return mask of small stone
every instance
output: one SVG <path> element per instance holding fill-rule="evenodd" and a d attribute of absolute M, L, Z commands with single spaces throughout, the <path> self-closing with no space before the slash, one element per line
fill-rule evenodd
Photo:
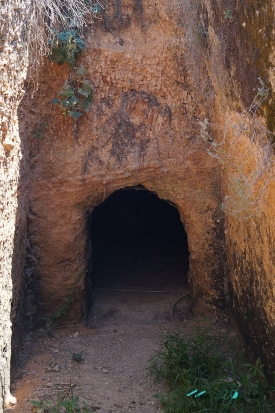
<path fill-rule="evenodd" d="M 60 351 L 58 349 L 54 349 L 53 352 L 54 353 L 58 353 Z"/>
<path fill-rule="evenodd" d="M 57 365 L 55 365 L 52 370 L 56 372 L 59 372 L 60 371 L 60 367 Z"/>
<path fill-rule="evenodd" d="M 104 368 L 102 370 L 103 373 L 108 373 L 108 370 Z"/>
<path fill-rule="evenodd" d="M 79 334 L 79 332 L 75 332 L 73 335 L 73 338 L 77 338 Z"/>

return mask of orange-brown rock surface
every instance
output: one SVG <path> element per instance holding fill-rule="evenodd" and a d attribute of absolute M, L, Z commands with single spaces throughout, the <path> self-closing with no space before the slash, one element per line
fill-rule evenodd
<path fill-rule="evenodd" d="M 87 49 L 76 64 L 85 66 L 87 78 L 94 84 L 94 99 L 90 112 L 78 119 L 71 119 L 63 115 L 57 106 L 51 103 L 69 76 L 70 68 L 51 63 L 46 58 L 38 74 L 39 88 L 32 99 L 33 88 L 26 85 L 27 93 L 20 107 L 20 133 L 28 142 L 30 177 L 29 249 L 27 275 L 28 279 L 27 314 L 34 321 L 39 306 L 52 314 L 75 287 L 77 291 L 70 317 L 79 318 L 82 312 L 87 264 L 89 257 L 88 222 L 91 211 L 116 190 L 139 184 L 176 205 L 187 234 L 190 254 L 189 280 L 195 301 L 223 307 L 227 304 L 232 308 L 240 329 L 251 348 L 272 370 L 275 363 L 274 336 L 274 191 L 273 178 L 265 185 L 267 170 L 260 175 L 255 188 L 264 187 L 263 196 L 251 213 L 241 207 L 232 217 L 232 208 L 222 208 L 228 196 L 232 201 L 231 178 L 243 172 L 242 152 L 249 155 L 244 173 L 249 175 L 255 166 L 255 156 L 266 142 L 242 129 L 242 134 L 234 135 L 235 119 L 243 112 L 257 121 L 257 113 L 246 109 L 250 106 L 259 88 L 270 88 L 273 82 L 272 39 L 274 20 L 274 1 L 232 0 L 229 12 L 227 1 L 216 2 L 211 0 L 178 2 L 139 0 L 118 0 L 109 4 L 108 13 L 96 22 L 92 30 L 87 27 L 84 32 Z M 259 112 L 261 124 L 273 129 L 273 95 L 270 91 Z M 208 155 L 208 150 L 224 162 Z M 273 165 L 272 161 L 268 170 L 269 178 Z"/>
<path fill-rule="evenodd" d="M 24 128 L 30 139 L 31 185 L 31 215 L 30 226 L 31 240 L 41 282 L 43 301 L 48 310 L 54 311 L 67 295 L 78 274 L 85 274 L 86 262 L 85 253 L 86 249 L 87 215 L 115 190 L 139 184 L 172 202 L 177 206 L 188 237 L 190 256 L 190 280 L 195 299 L 202 299 L 222 307 L 224 303 L 222 290 L 224 273 L 223 232 L 221 227 L 220 194 L 216 161 L 205 155 L 205 144 L 200 140 L 198 118 L 205 116 L 204 96 L 193 92 L 198 86 L 190 76 L 186 52 L 177 35 L 177 23 L 166 8 L 165 2 L 156 5 L 150 2 L 143 3 L 143 12 L 134 8 L 131 2 L 125 2 L 119 11 L 112 7 L 108 15 L 94 27 L 93 33 L 86 31 L 87 51 L 78 63 L 84 66 L 87 72 L 86 77 L 94 83 L 94 100 L 90 112 L 75 121 L 61 114 L 60 110 L 49 101 L 57 95 L 68 74 L 68 69 L 52 64 L 47 60 L 41 70 L 40 87 L 33 100 L 26 99 L 23 105 L 21 117 Z M 48 124 L 42 139 L 30 138 L 34 122 Z M 84 291 L 84 276 L 79 283 L 79 290 Z M 81 294 L 75 316 L 80 316 Z"/>
<path fill-rule="evenodd" d="M 39 75 L 40 86 L 34 98 L 26 97 L 21 108 L 21 132 L 28 136 L 31 171 L 30 231 L 35 278 L 41 277 L 40 286 L 42 301 L 48 312 L 56 311 L 77 280 L 78 296 L 70 317 L 80 317 L 85 282 L 84 277 L 87 261 L 87 217 L 95 207 L 118 189 L 140 184 L 176 205 L 187 233 L 190 256 L 189 278 L 194 298 L 222 307 L 231 300 L 241 328 L 245 328 L 249 344 L 256 347 L 259 355 L 266 336 L 271 337 L 273 298 L 273 253 L 268 246 L 273 242 L 273 224 L 272 213 L 260 212 L 260 218 L 232 217 L 227 209 L 224 232 L 223 196 L 232 196 L 228 183 L 232 174 L 238 170 L 238 151 L 245 150 L 243 145 L 236 144 L 235 156 L 230 152 L 230 144 L 226 143 L 223 149 L 231 154 L 223 164 L 206 153 L 213 142 L 221 142 L 228 119 L 248 106 L 257 92 L 257 77 L 265 76 L 270 66 L 266 60 L 271 48 L 270 38 L 273 15 L 271 0 L 262 9 L 252 0 L 246 6 L 235 1 L 229 13 L 226 3 L 217 4 L 206 0 L 197 5 L 192 2 L 184 4 L 127 0 L 110 4 L 109 10 L 94 26 L 92 32 L 87 28 L 85 32 L 87 51 L 77 62 L 86 68 L 87 76 L 94 84 L 94 99 L 90 112 L 79 119 L 73 120 L 63 115 L 50 100 L 56 96 L 69 74 L 69 68 L 60 67 L 45 60 Z M 205 142 L 202 138 L 202 126 L 207 118 L 215 126 Z M 272 125 L 272 94 L 264 110 L 268 125 Z M 32 136 L 34 125 L 48 124 L 40 139 Z M 259 333 L 252 332 L 255 321 L 259 326 Z M 245 144 L 254 146 L 249 135 Z M 257 313 L 250 317 L 257 301 Z M 230 131 L 228 139 L 235 139 Z M 250 288 L 246 298 L 244 292 Z M 268 358 L 266 348 L 264 358 Z"/>

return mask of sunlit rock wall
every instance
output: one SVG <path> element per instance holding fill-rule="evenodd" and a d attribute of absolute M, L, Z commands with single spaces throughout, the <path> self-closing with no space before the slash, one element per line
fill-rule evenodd
<path fill-rule="evenodd" d="M 240 330 L 250 347 L 268 365 L 270 374 L 275 363 L 274 347 L 274 206 L 273 151 L 269 153 L 270 165 L 255 183 L 256 194 L 263 193 L 261 198 L 245 192 L 246 182 L 256 164 L 257 155 L 266 142 L 258 126 L 252 127 L 255 121 L 271 130 L 274 126 L 274 101 L 271 89 L 258 111 L 250 110 L 259 89 L 270 89 L 274 82 L 272 41 L 274 32 L 274 0 L 219 1 L 211 0 L 176 2 L 140 0 L 110 2 L 109 12 L 97 21 L 92 31 L 87 27 L 84 32 L 88 51 L 76 62 L 86 68 L 86 76 L 94 85 L 94 101 L 90 112 L 79 119 L 68 119 L 51 103 L 69 76 L 69 68 L 55 65 L 46 60 L 38 75 L 40 86 L 33 100 L 31 87 L 20 107 L 20 129 L 27 140 L 31 168 L 29 228 L 30 232 L 29 284 L 39 288 L 43 297 L 29 290 L 30 315 L 34 320 L 40 304 L 50 315 L 59 308 L 74 288 L 77 292 L 70 316 L 78 319 L 81 315 L 88 255 L 87 222 L 92 209 L 117 189 L 140 184 L 176 205 L 187 233 L 190 256 L 189 279 L 195 301 L 221 307 L 229 303 Z M 11 135 L 5 135 L 5 157 L 11 162 L 14 150 Z M 236 127 L 244 118 L 246 123 L 236 138 Z M 7 278 L 10 292 L 6 300 L 7 310 L 11 297 L 11 283 Z M 11 229 L 5 245 L 13 246 Z M 12 251 L 7 249 L 6 259 Z"/>
<path fill-rule="evenodd" d="M 4 399 L 9 390 L 10 382 L 10 369 L 12 322 L 15 322 L 16 314 L 21 299 L 22 283 L 26 245 L 26 202 L 24 193 L 26 181 L 24 177 L 24 167 L 22 145 L 20 140 L 18 127 L 17 108 L 23 94 L 23 84 L 25 79 L 28 62 L 26 49 L 22 37 L 29 11 L 30 1 L 5 0 L 0 2 L 0 177 L 1 181 L 0 190 L 0 208 L 1 212 L 0 223 L 0 349 L 0 413 L 3 409 Z M 15 323 L 15 334 L 17 338 L 14 342 L 15 355 L 18 349 L 19 325 Z"/>
<path fill-rule="evenodd" d="M 199 301 L 224 308 L 225 302 L 224 292 L 225 272 L 224 245 L 218 165 L 215 159 L 206 155 L 204 142 L 200 138 L 199 119 L 204 119 L 214 101 L 213 86 L 205 74 L 204 51 L 204 41 L 193 32 L 194 14 L 191 6 L 183 11 L 176 6 L 172 7 L 164 0 L 157 3 L 149 1 L 122 1 L 110 3 L 109 12 L 96 22 L 92 30 L 87 28 L 84 34 L 88 51 L 76 63 L 85 67 L 87 77 L 94 85 L 94 99 L 90 112 L 78 119 L 70 119 L 62 114 L 59 107 L 50 102 L 55 98 L 69 75 L 70 68 L 51 63 L 47 58 L 39 74 L 40 86 L 33 100 L 27 95 L 20 109 L 21 126 L 29 138 L 29 148 L 31 168 L 30 206 L 31 210 L 30 228 L 32 253 L 36 260 L 36 280 L 39 276 L 44 308 L 49 313 L 54 313 L 76 287 L 77 292 L 70 317 L 80 318 L 87 262 L 87 225 L 89 212 L 115 190 L 129 186 L 140 184 L 176 205 L 187 233 L 190 256 L 189 280 L 193 293 L 194 303 Z M 40 138 L 31 135 L 35 124 L 40 133 Z M 191 62 L 195 46 L 198 61 Z"/>
<path fill-rule="evenodd" d="M 274 349 L 275 329 L 275 273 L 274 264 L 275 260 L 274 241 L 275 228 L 274 211 L 275 185 L 274 154 L 274 115 L 275 111 L 274 96 L 274 68 L 275 64 L 273 43 L 274 33 L 274 1 L 247 0 L 243 2 L 235 1 L 229 2 L 203 1 L 197 16 L 205 33 L 205 58 L 208 74 L 214 84 L 215 98 L 215 108 L 209 119 L 209 124 L 203 132 L 208 151 L 220 159 L 221 184 L 223 195 L 222 207 L 225 213 L 225 232 L 227 259 L 229 274 L 227 289 L 230 296 L 231 309 L 241 333 L 255 356 L 261 358 L 271 378 L 275 369 L 275 353 Z"/>

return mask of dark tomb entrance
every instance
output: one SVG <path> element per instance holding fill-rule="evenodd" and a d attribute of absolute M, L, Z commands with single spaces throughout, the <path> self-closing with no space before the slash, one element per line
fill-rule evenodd
<path fill-rule="evenodd" d="M 140 186 L 117 191 L 101 204 L 95 208 L 92 214 L 90 232 L 92 251 L 92 262 L 90 274 L 90 281 L 92 297 L 92 307 L 87 323 L 92 327 L 104 325 L 118 321 L 118 314 L 125 318 L 122 313 L 129 315 L 129 322 L 134 323 L 138 321 L 143 310 L 147 313 L 148 322 L 153 318 L 159 318 L 157 309 L 151 310 L 156 314 L 150 314 L 150 309 L 154 301 L 160 300 L 163 304 L 167 296 L 172 302 L 187 290 L 188 252 L 187 238 L 177 208 L 167 201 L 159 199 L 157 195 Z M 166 305 L 166 312 L 168 317 L 170 303 Z M 133 309 L 132 315 L 128 314 L 129 306 Z"/>

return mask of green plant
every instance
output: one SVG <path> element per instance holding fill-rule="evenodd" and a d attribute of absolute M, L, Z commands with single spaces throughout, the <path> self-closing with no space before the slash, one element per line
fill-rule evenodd
<path fill-rule="evenodd" d="M 29 26 L 28 39 L 36 56 L 48 54 L 48 48 L 49 44 L 53 39 L 53 30 L 61 32 L 71 31 L 71 29 L 81 32 L 86 24 L 92 24 L 94 20 L 94 16 L 108 7 L 104 0 L 97 0 L 96 4 L 90 0 L 61 0 L 34 0 L 32 3 L 32 14 L 29 20 Z"/>
<path fill-rule="evenodd" d="M 260 77 L 258 79 L 259 85 L 257 89 L 257 95 L 261 100 L 260 104 L 261 102 L 262 104 L 263 99 L 267 98 L 269 94 L 270 90 L 270 89 Z"/>
<path fill-rule="evenodd" d="M 206 39 L 208 35 L 208 30 L 202 22 L 198 27 L 198 35 L 201 39 L 206 40 Z"/>
<path fill-rule="evenodd" d="M 82 350 L 80 353 L 73 353 L 72 356 L 72 360 L 77 362 L 81 362 L 84 361 L 83 352 Z"/>
<path fill-rule="evenodd" d="M 31 404 L 37 408 L 37 412 L 42 413 L 92 413 L 92 410 L 84 403 L 80 403 L 79 397 L 74 397 L 73 392 L 71 388 L 69 392 L 63 397 L 60 392 L 57 396 L 57 401 L 50 400 L 46 400 L 32 401 Z"/>
<path fill-rule="evenodd" d="M 232 10 L 228 9 L 223 12 L 225 20 L 226 19 L 232 20 L 233 18 Z"/>
<path fill-rule="evenodd" d="M 57 63 L 60 65 L 67 63 L 70 66 L 74 66 L 76 58 L 79 54 L 85 50 L 85 43 L 83 39 L 81 39 L 77 30 L 66 30 L 58 32 L 56 29 L 52 29 L 52 37 L 49 41 L 50 51 L 47 56 L 53 62 Z"/>
<path fill-rule="evenodd" d="M 69 117 L 76 118 L 80 117 L 86 113 L 90 110 L 91 103 L 93 99 L 93 86 L 91 82 L 85 78 L 86 69 L 82 66 L 79 68 L 73 68 L 73 71 L 69 78 L 64 85 L 58 95 L 58 97 L 52 100 L 52 103 L 57 104 L 61 109 L 63 114 Z"/>
<path fill-rule="evenodd" d="M 44 135 L 48 126 L 48 123 L 42 122 L 44 123 L 37 123 L 37 121 L 34 125 L 33 132 L 32 130 L 32 135 L 34 138 L 43 139 L 44 137 Z"/>
<path fill-rule="evenodd" d="M 268 397 L 268 391 L 274 392 L 274 388 L 268 385 L 263 372 L 263 366 L 258 359 L 255 364 L 248 364 L 239 356 L 230 357 L 229 348 L 230 344 L 225 336 L 217 336 L 209 334 L 208 330 L 198 330 L 194 336 L 188 337 L 179 334 L 175 335 L 167 335 L 162 342 L 161 347 L 150 360 L 149 372 L 157 382 L 164 379 L 169 388 L 167 394 L 155 395 L 165 406 L 165 413 L 202 413 L 206 412 L 217 413 L 233 412 L 246 413 L 272 412 L 275 404 Z"/>
<path fill-rule="evenodd" d="M 48 324 L 53 328 L 55 328 L 60 323 L 64 316 L 68 313 L 71 308 L 73 303 L 74 303 L 75 299 L 78 295 L 78 290 L 77 286 L 79 282 L 83 277 L 83 273 L 79 273 L 76 277 L 76 278 L 73 284 L 69 293 L 66 297 L 64 297 L 60 306 L 56 312 L 52 315 L 48 321 Z"/>

